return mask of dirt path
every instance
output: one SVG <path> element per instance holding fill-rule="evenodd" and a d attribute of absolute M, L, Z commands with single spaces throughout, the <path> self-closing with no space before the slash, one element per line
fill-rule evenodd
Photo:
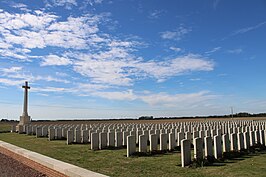
<path fill-rule="evenodd" d="M 46 177 L 46 175 L 39 172 L 29 167 L 10 157 L 5 155 L 5 154 L 0 153 L 0 176 L 3 177 Z"/>

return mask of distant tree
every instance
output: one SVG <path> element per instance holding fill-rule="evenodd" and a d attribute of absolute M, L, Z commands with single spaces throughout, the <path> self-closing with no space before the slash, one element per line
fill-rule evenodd
<path fill-rule="evenodd" d="M 139 120 L 153 120 L 154 119 L 153 116 L 143 116 L 139 117 Z"/>

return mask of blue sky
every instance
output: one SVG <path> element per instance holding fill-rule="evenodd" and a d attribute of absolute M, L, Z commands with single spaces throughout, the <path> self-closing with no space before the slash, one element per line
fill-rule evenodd
<path fill-rule="evenodd" d="M 42 1 L 0 1 L 0 116 L 12 119 L 18 119 L 22 112 L 23 91 L 21 87 L 26 79 L 31 87 L 29 94 L 29 114 L 34 119 L 110 118 L 137 117 L 142 115 L 165 116 L 184 116 L 229 114 L 232 106 L 235 112 L 248 112 L 253 113 L 266 112 L 266 84 L 265 80 L 266 52 L 266 2 L 262 0 L 249 1 L 237 0 L 207 0 L 201 1 L 179 0 L 67 0 L 46 0 Z"/>

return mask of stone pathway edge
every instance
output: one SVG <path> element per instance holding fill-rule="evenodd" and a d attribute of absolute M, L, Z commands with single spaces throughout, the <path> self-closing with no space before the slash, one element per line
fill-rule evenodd
<path fill-rule="evenodd" d="M 14 153 L 14 156 L 21 156 L 39 164 L 40 164 L 45 167 L 53 170 L 62 174 L 66 176 L 73 177 L 106 177 L 106 175 L 105 175 L 88 170 L 71 164 L 57 160 L 47 156 L 42 155 L 38 153 L 24 149 L 19 147 L 5 142 L 0 140 L 0 148 L 2 148 L 2 151 L 8 152 L 8 150 L 10 155 L 10 152 Z M 16 160 L 20 160 L 22 158 L 16 158 Z M 31 165 L 27 164 L 28 165 L 30 166 Z"/>

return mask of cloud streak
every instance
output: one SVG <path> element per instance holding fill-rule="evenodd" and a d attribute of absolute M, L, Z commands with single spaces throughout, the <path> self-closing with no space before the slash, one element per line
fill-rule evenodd
<path fill-rule="evenodd" d="M 178 27 L 176 30 L 170 31 L 165 31 L 160 33 L 160 37 L 163 39 L 168 40 L 174 40 L 179 41 L 186 35 L 193 30 L 189 29 L 191 28 L 186 28 L 182 26 Z"/>
<path fill-rule="evenodd" d="M 265 25 L 266 23 L 266 21 L 262 22 L 258 24 L 253 26 L 247 27 L 237 30 L 232 33 L 232 37 L 233 36 L 246 33 L 257 29 Z"/>

